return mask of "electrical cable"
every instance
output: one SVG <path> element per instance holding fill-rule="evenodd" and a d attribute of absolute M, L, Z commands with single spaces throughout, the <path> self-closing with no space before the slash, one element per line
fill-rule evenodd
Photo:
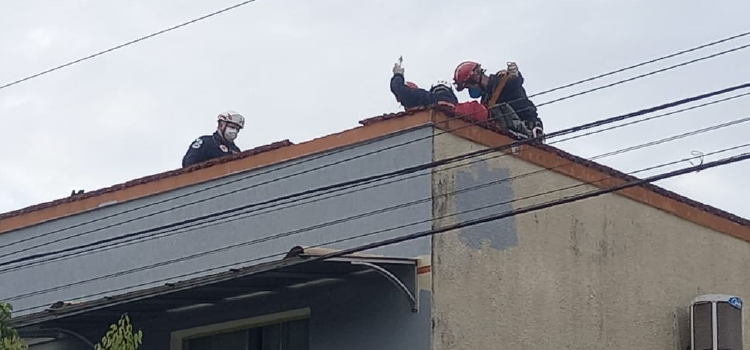
<path fill-rule="evenodd" d="M 110 48 L 75 60 L 17 80 L 0 86 L 0 90 L 4 89 L 9 87 L 38 77 L 58 70 L 99 56 L 116 50 L 145 40 L 168 32 L 222 13 L 256 1 L 257 0 L 248 0 L 242 2 L 191 20 L 159 31 Z"/>
<path fill-rule="evenodd" d="M 447 218 L 452 217 L 511 203 L 546 195 L 570 189 L 593 184 L 614 177 L 608 176 L 601 179 L 577 184 L 507 201 L 492 204 L 451 214 L 444 215 L 436 218 L 431 218 L 376 231 L 327 242 L 312 247 L 320 247 L 392 231 Z M 112 278 L 124 275 L 147 270 L 190 259 L 192 257 L 182 257 L 178 259 L 165 261 L 150 265 L 135 268 L 89 279 L 58 286 L 43 290 L 31 292 L 3 299 L 7 302 L 44 294 L 51 292 L 67 289 L 71 287 L 88 283 Z M 285 255 L 286 251 L 259 257 L 242 263 L 248 263 L 260 261 L 270 258 Z M 442 194 L 439 197 L 446 197 L 468 192 L 469 188 Z M 648 170 L 685 161 L 682 159 L 680 160 L 645 168 Z M 510 180 L 506 178 L 494 181 L 474 187 L 485 187 L 505 181 Z M 260 243 L 256 241 L 252 241 L 234 245 L 235 246 Z M 221 269 L 236 265 L 236 263 L 231 265 L 224 265 L 220 267 L 211 269 Z M 223 251 L 231 247 L 227 246 L 213 252 Z M 547 171 L 554 168 L 537 170 L 535 173 Z M 176 278 L 188 277 L 194 274 L 176 276 Z M 638 170 L 628 175 L 634 174 L 644 170 Z M 163 282 L 159 281 L 149 282 L 149 284 Z M 530 175 L 533 173 L 528 173 L 524 175 Z M 199 253 L 201 257 L 205 254 Z"/>
<path fill-rule="evenodd" d="M 170 211 L 211 200 L 242 190 L 246 190 L 325 168 L 398 147 L 407 145 L 445 133 L 451 132 L 479 123 L 475 121 L 467 125 L 451 130 L 446 130 L 439 133 L 383 148 L 360 155 L 326 164 L 300 172 L 291 174 L 249 186 L 229 192 L 224 192 L 210 197 L 160 210 L 88 231 L 84 235 L 165 213 Z M 0 249 L 5 248 L 39 238 L 42 238 L 57 233 L 128 213 L 185 197 L 205 191 L 234 183 L 306 162 L 318 159 L 320 157 L 312 157 L 297 163 L 289 164 L 259 173 L 241 177 L 165 199 L 97 218 L 92 220 L 82 222 L 66 227 L 50 231 L 37 235 L 28 237 L 0 246 Z M 78 236 L 74 235 L 43 243 L 4 254 L 0 254 L 0 258 L 22 253 L 43 246 L 66 240 Z M 659 72 L 690 64 L 707 58 L 703 57 L 696 60 L 679 64 L 674 66 L 649 73 L 641 76 L 642 77 L 659 73 Z M 602 89 L 597 88 L 558 99 L 558 101 Z M 750 46 L 746 45 L 709 56 L 714 57 Z M 638 79 L 638 77 L 623 80 L 609 85 L 611 86 Z M 322 158 L 339 152 L 334 152 L 321 155 Z M 726 38 L 715 43 L 731 40 L 733 38 Z M 541 106 L 556 102 L 551 101 L 538 105 Z M 347 147 L 337 151 L 344 151 L 354 147 Z M 382 139 L 375 139 L 370 142 L 382 141 Z M 389 137 L 394 137 L 401 134 L 397 133 Z M 738 37 L 744 36 L 740 33 Z"/>
<path fill-rule="evenodd" d="M 296 163 L 288 164 L 262 172 L 241 177 L 165 199 L 90 220 L 81 222 L 70 226 L 46 232 L 42 234 L 29 237 L 0 246 L 0 249 L 51 235 L 142 209 L 161 204 L 234 183 L 315 160 L 349 150 L 356 147 L 384 140 L 380 138 L 373 140 L 369 140 L 365 143 L 343 148 L 317 156 L 308 158 Z M 438 134 L 412 140 L 373 151 L 364 154 L 341 160 L 297 173 L 290 174 L 282 177 L 252 185 L 241 190 L 246 190 L 299 175 L 301 175 L 335 165 L 417 142 L 445 133 L 450 132 L 479 123 L 479 121 L 475 121 L 467 125 L 460 127 L 455 130 L 445 130 Z M 161 214 L 166 212 L 221 197 L 231 192 L 226 192 L 220 194 L 192 202 L 185 203 L 180 205 L 133 218 L 113 225 L 119 225 Z M 717 41 L 684 51 L 684 53 L 738 38 L 749 34 L 743 33 L 738 35 Z M 560 101 L 602 89 L 596 88 L 585 92 L 577 93 L 556 100 Z M 669 69 L 690 64 L 707 58 L 707 56 L 696 60 L 682 63 Z M 711 55 L 713 57 L 745 48 L 741 47 Z M 616 71 L 583 80 L 590 81 L 608 75 L 617 73 Z M 638 77 L 617 82 L 608 86 L 611 86 L 638 79 Z M 666 70 L 662 69 L 640 76 L 640 78 L 658 73 Z M 390 135 L 386 138 L 395 137 L 409 131 L 403 131 Z M 549 101 L 537 106 L 548 105 L 556 101 Z M 458 117 L 465 117 L 474 113 L 469 113 Z M 651 61 L 657 61 L 668 57 L 663 57 Z M 511 103 L 521 100 L 520 98 L 507 103 Z M 631 67 L 640 66 L 647 63 L 642 63 Z M 551 90 L 558 90 L 564 87 L 559 87 Z M 682 53 L 674 53 L 671 57 Z M 111 225 L 100 229 L 110 228 Z M 527 107 L 522 110 L 531 109 Z"/>
<path fill-rule="evenodd" d="M 713 54 L 677 64 L 671 66 L 646 73 L 629 78 L 621 80 L 608 84 L 566 96 L 548 101 L 537 105 L 538 108 L 546 105 L 563 101 L 572 98 L 584 95 L 593 92 L 608 88 L 628 82 L 639 79 L 670 70 L 716 57 L 750 47 L 750 44 L 740 46 Z"/>
<path fill-rule="evenodd" d="M 750 152 L 735 156 L 655 175 L 642 179 L 636 179 L 603 189 L 594 190 L 540 203 L 530 205 L 517 209 L 510 210 L 502 213 L 489 215 L 475 219 L 467 220 L 438 228 L 413 233 L 340 250 L 330 253 L 320 255 L 301 261 L 291 261 L 278 263 L 259 272 L 266 272 L 303 264 L 307 264 L 332 258 L 344 256 L 385 246 L 391 245 L 455 230 L 532 212 L 550 208 L 630 188 L 690 173 L 730 164 L 750 159 Z M 82 299 L 157 283 L 162 281 L 155 281 L 144 284 L 91 294 L 75 299 Z M 187 275 L 188 276 L 212 271 L 218 268 L 207 269 Z M 23 309 L 16 312 L 21 312 L 35 309 L 46 306 L 42 305 Z M 166 280 L 185 277 L 186 275 L 172 277 Z M 237 263 L 228 266 L 236 266 Z"/>
<path fill-rule="evenodd" d="M 529 138 L 503 145 L 480 150 L 457 156 L 385 173 L 342 182 L 271 199 L 188 219 L 140 231 L 76 246 L 65 248 L 55 251 L 34 254 L 0 263 L 0 267 L 75 250 L 87 248 L 118 240 L 136 236 L 141 236 L 153 232 L 195 222 L 199 222 L 212 217 L 229 214 L 246 209 L 268 204 L 297 197 L 308 194 L 335 189 L 364 182 L 377 180 L 412 173 L 498 151 L 504 150 L 538 141 L 538 138 Z M 627 119 L 684 104 L 740 89 L 750 87 L 750 83 L 743 84 L 687 98 L 625 114 L 592 122 L 550 133 L 544 138 L 552 138 L 603 125 Z M 23 252 L 42 246 L 69 239 L 100 230 L 101 228 L 61 238 L 38 246 L 23 249 L 18 252 Z M 0 258 L 18 253 L 0 254 Z"/>
<path fill-rule="evenodd" d="M 678 56 L 705 48 L 750 35 L 750 32 L 746 32 L 732 36 L 688 49 L 680 51 L 653 59 L 636 64 L 623 68 L 611 71 L 585 79 L 579 80 L 579 81 L 543 91 L 529 96 L 531 98 L 582 84 L 588 82 L 599 79 L 619 73 L 641 67 L 653 63 Z"/>
<path fill-rule="evenodd" d="M 549 171 L 572 164 L 572 161 L 554 167 L 542 169 L 508 178 L 501 179 L 455 191 L 444 193 L 434 197 L 433 196 L 372 211 L 308 227 L 264 237 L 245 242 L 238 243 L 199 253 L 131 269 L 55 287 L 41 291 L 31 292 L 13 297 L 5 301 L 10 301 L 47 293 L 100 280 L 111 278 L 164 266 L 213 254 L 244 246 L 250 246 L 273 240 L 287 237 L 343 223 L 426 202 L 436 200 L 436 198 L 453 196 L 510 181 Z M 588 159 L 591 160 L 604 158 L 664 143 L 737 124 L 739 120 L 750 121 L 749 117 L 733 121 L 641 144 L 601 154 Z M 454 214 L 459 215 L 474 211 L 519 201 L 573 188 L 593 184 L 602 180 L 587 182 L 505 202 L 492 204 L 488 206 Z M 637 173 L 686 161 L 682 159 L 677 161 L 666 163 L 635 171 L 628 174 L 632 176 Z M 750 145 L 746 144 L 704 154 L 703 157 L 721 153 Z M 373 232 L 373 235 L 395 230 L 392 228 Z M 428 222 L 434 219 L 407 224 L 407 227 Z M 236 221 L 235 217 L 226 222 Z M 323 245 L 332 244 L 328 242 Z M 402 225 L 397 228 L 404 228 Z"/>
<path fill-rule="evenodd" d="M 696 109 L 732 100 L 750 95 L 750 91 L 725 98 L 701 104 L 654 116 L 641 119 L 630 122 L 588 132 L 555 141 L 549 143 L 550 145 L 584 137 L 594 134 L 627 126 L 637 124 L 648 121 Z"/>
<path fill-rule="evenodd" d="M 0 274 L 61 261 L 134 244 L 142 243 L 157 239 L 245 219 L 302 205 L 310 204 L 318 201 L 356 192 L 363 189 L 356 189 L 349 192 L 336 194 L 331 196 L 300 203 L 296 201 L 292 206 L 274 209 L 258 213 L 254 210 L 250 216 L 245 212 L 229 218 L 215 218 L 191 225 L 153 234 L 142 238 L 138 237 L 99 248 L 82 252 L 77 252 L 27 264 L 15 267 L 0 269 Z M 189 260 L 193 258 L 211 254 L 241 246 L 252 245 L 275 239 L 289 236 L 322 228 L 386 212 L 400 209 L 433 200 L 433 196 L 409 202 L 404 203 L 357 215 L 284 233 L 278 237 L 272 236 L 232 245 L 201 253 L 196 256 L 181 257 L 180 261 Z M 597 155 L 586 160 L 592 161 L 688 137 L 750 121 L 750 117 L 747 117 L 679 134 L 653 141 Z M 470 191 L 552 170 L 572 164 L 572 161 L 552 168 L 546 168 L 529 173 L 522 174 L 467 188 L 461 191 Z M 444 171 L 477 163 L 508 155 L 506 153 L 484 158 L 438 170 Z M 372 188 L 404 179 L 399 179 L 371 186 Z"/>

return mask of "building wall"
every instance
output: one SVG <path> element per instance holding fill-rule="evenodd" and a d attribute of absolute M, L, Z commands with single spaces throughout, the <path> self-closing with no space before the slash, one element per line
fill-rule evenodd
<path fill-rule="evenodd" d="M 194 310 L 156 319 L 147 319 L 131 316 L 131 322 L 135 330 L 143 330 L 143 350 L 160 350 L 175 349 L 171 343 L 172 333 L 207 326 L 265 316 L 309 308 L 309 350 L 346 350 L 350 349 L 367 350 L 389 349 L 398 350 L 431 350 L 430 292 L 422 289 L 420 296 L 420 312 L 411 312 L 411 306 L 402 292 L 383 277 L 375 273 L 349 277 L 346 281 L 283 292 L 277 294 L 249 299 L 207 309 Z M 106 331 L 106 324 L 86 329 L 75 329 L 95 344 Z M 32 350 L 85 348 L 80 344 L 76 347 L 65 347 L 73 341 L 58 341 L 33 348 Z M 408 276 L 394 272 L 407 280 Z M 117 317 L 113 317 L 112 322 L 116 321 Z"/>
<path fill-rule="evenodd" d="M 401 291 L 377 273 L 370 273 L 336 284 L 326 285 L 249 301 L 245 305 L 240 304 L 208 311 L 198 311 L 144 325 L 144 350 L 161 350 L 170 349 L 170 332 L 232 320 L 241 319 L 303 308 L 310 308 L 309 327 L 310 350 L 347 350 L 351 349 L 372 350 L 386 349 L 401 350 L 429 350 L 431 338 L 430 315 L 430 296 L 428 291 L 422 291 L 420 296 L 421 308 L 418 313 L 413 313 L 405 296 Z"/>
<path fill-rule="evenodd" d="M 746 299 L 750 296 L 750 281 L 735 272 L 750 269 L 750 243 L 719 233 L 618 195 L 610 194 L 438 235 L 433 238 L 433 349 L 495 349 L 499 346 L 510 349 L 542 349 L 563 348 L 586 349 L 685 349 L 689 343 L 687 306 L 696 295 L 712 293 L 734 294 Z M 520 198 L 582 183 L 571 178 L 549 171 L 446 197 L 439 195 L 505 178 L 529 173 L 543 169 L 508 155 L 483 162 L 434 174 L 436 227 L 595 189 L 590 185 L 526 200 Z M 484 147 L 449 134 L 435 137 L 435 158 L 440 159 Z M 503 201 L 514 202 L 467 214 L 452 214 Z M 744 338 L 744 347 L 750 346 L 750 339 Z M 745 315 L 744 328 L 750 326 Z"/>
<path fill-rule="evenodd" d="M 23 263 L 20 270 L 2 271 L 6 267 L 0 267 L 0 300 L 12 302 L 17 315 L 37 311 L 57 301 L 98 294 L 92 298 L 122 293 L 136 287 L 141 288 L 164 284 L 168 280 L 182 280 L 200 275 L 189 274 L 220 267 L 225 270 L 232 266 L 255 264 L 271 258 L 259 259 L 266 256 L 285 253 L 294 245 L 317 245 L 356 235 L 390 228 L 418 221 L 429 222 L 325 246 L 332 248 L 349 247 L 429 228 L 431 185 L 428 172 L 423 176 L 306 204 L 298 199 L 292 203 L 286 201 L 284 206 L 266 207 L 265 214 L 232 215 L 234 221 L 212 226 L 194 226 L 184 229 L 138 236 L 136 241 L 115 247 L 110 243 L 107 250 L 88 248 L 86 254 L 54 262 L 46 258 L 45 264 Z M 315 160 L 303 163 L 304 158 L 231 176 L 134 201 L 106 206 L 96 210 L 1 234 L 0 247 L 11 243 L 129 209 L 142 208 L 129 213 L 0 249 L 0 255 L 61 238 L 66 240 L 17 255 L 0 258 L 0 263 L 17 257 L 78 246 L 244 205 L 255 203 L 325 185 L 395 170 L 431 161 L 432 154 L 431 127 L 417 129 L 369 144 L 363 144 L 328 156 L 314 155 Z M 398 256 L 413 257 L 430 254 L 430 238 L 386 247 L 371 252 Z M 372 151 L 417 139 L 422 140 L 357 159 L 245 190 L 240 189 Z M 313 226 L 415 200 L 426 200 L 418 204 L 325 227 L 307 230 Z M 80 233 L 165 209 L 174 210 L 85 235 Z M 158 201 L 231 181 L 237 182 L 153 206 Z M 232 194 L 185 207 L 178 206 L 227 192 Z M 205 252 L 240 243 L 246 245 L 210 254 L 195 256 Z M 252 241 L 283 233 L 295 233 L 261 242 Z M 184 260 L 155 266 L 176 259 Z M 41 294 L 33 293 L 57 288 Z M 268 170 L 283 167 L 277 171 Z"/>

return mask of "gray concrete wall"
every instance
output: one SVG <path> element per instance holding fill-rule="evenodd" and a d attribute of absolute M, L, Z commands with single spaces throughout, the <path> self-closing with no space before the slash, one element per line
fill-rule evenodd
<path fill-rule="evenodd" d="M 603 196 L 435 236 L 433 240 L 433 335 L 434 349 L 643 349 L 686 349 L 689 341 L 687 304 L 698 294 L 721 293 L 750 297 L 750 280 L 736 272 L 750 270 L 750 244 L 695 224 L 618 195 Z M 446 198 L 435 197 L 435 217 L 478 208 L 482 205 L 514 200 L 558 188 L 579 184 L 577 180 L 549 171 Z M 458 169 L 434 173 L 435 193 L 446 193 L 542 169 L 508 155 Z M 595 189 L 587 185 L 576 189 L 437 220 L 436 227 Z M 436 136 L 435 159 L 449 157 L 483 147 L 451 135 Z M 750 346 L 750 338 L 744 337 L 744 347 Z M 750 327 L 745 314 L 744 328 Z"/>
<path fill-rule="evenodd" d="M 25 309 L 103 292 L 118 294 L 133 286 L 150 287 L 150 282 L 170 278 L 182 280 L 189 277 L 183 275 L 228 264 L 247 265 L 241 262 L 288 251 L 293 245 L 314 245 L 431 218 L 431 185 L 427 171 L 425 176 L 261 215 L 252 216 L 210 227 L 194 227 L 190 230 L 174 231 L 158 235 L 153 239 L 111 249 L 87 254 L 52 263 L 48 260 L 43 265 L 25 264 L 19 270 L 0 272 L 0 300 L 11 301 L 18 315 L 34 311 Z M 407 133 L 258 176 L 165 203 L 9 247 L 0 249 L 0 255 L 63 237 L 72 238 L 23 253 L 32 254 L 72 247 L 145 229 L 330 184 L 394 170 L 430 161 L 432 156 L 432 142 L 429 138 L 350 161 L 243 191 L 238 189 L 375 150 L 431 135 L 431 128 L 420 128 Z M 103 216 L 156 202 L 168 198 L 286 165 L 277 165 L 129 202 L 104 207 L 97 210 L 6 233 L 0 234 L 0 246 L 57 229 L 63 228 Z M 301 229 L 339 219 L 419 199 L 429 199 L 423 203 L 282 238 L 226 250 L 221 252 L 67 287 L 71 284 L 201 253 L 230 245 Z M 431 239 L 425 239 L 378 249 L 374 253 L 413 257 L 430 254 Z M 79 233 L 216 195 L 229 191 L 237 191 L 230 195 L 83 236 L 75 237 Z M 333 248 L 349 247 L 430 228 L 426 223 L 327 246 Z M 51 288 L 61 289 L 18 299 L 14 297 Z M 0 260 L 6 261 L 23 255 L 13 255 Z"/>

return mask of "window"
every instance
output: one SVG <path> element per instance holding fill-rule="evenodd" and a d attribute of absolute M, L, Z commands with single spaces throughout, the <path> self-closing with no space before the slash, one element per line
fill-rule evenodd
<path fill-rule="evenodd" d="M 184 340 L 182 350 L 309 350 L 308 319 L 298 320 L 278 323 L 236 331 L 215 334 Z"/>
<path fill-rule="evenodd" d="M 249 318 L 205 325 L 188 329 L 175 330 L 171 334 L 170 350 L 309 350 L 309 326 L 310 308 L 303 308 Z"/>

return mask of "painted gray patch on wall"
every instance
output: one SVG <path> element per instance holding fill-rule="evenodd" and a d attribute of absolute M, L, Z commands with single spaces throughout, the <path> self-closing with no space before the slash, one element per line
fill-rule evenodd
<path fill-rule="evenodd" d="M 455 195 L 455 209 L 457 213 L 473 210 L 467 213 L 457 215 L 457 220 L 461 222 L 500 213 L 506 212 L 513 209 L 511 202 L 514 198 L 513 190 L 511 186 L 511 181 L 506 181 L 473 190 L 468 189 L 502 179 L 510 178 L 510 172 L 507 168 L 488 169 L 486 162 L 472 164 L 469 171 L 457 171 L 455 182 L 456 191 L 466 190 Z M 476 249 L 480 249 L 486 241 L 489 247 L 499 250 L 503 250 L 518 245 L 517 229 L 514 216 L 503 219 L 465 228 L 459 233 L 460 240 L 469 247 Z M 506 203 L 483 209 L 478 209 L 497 203 Z"/>

